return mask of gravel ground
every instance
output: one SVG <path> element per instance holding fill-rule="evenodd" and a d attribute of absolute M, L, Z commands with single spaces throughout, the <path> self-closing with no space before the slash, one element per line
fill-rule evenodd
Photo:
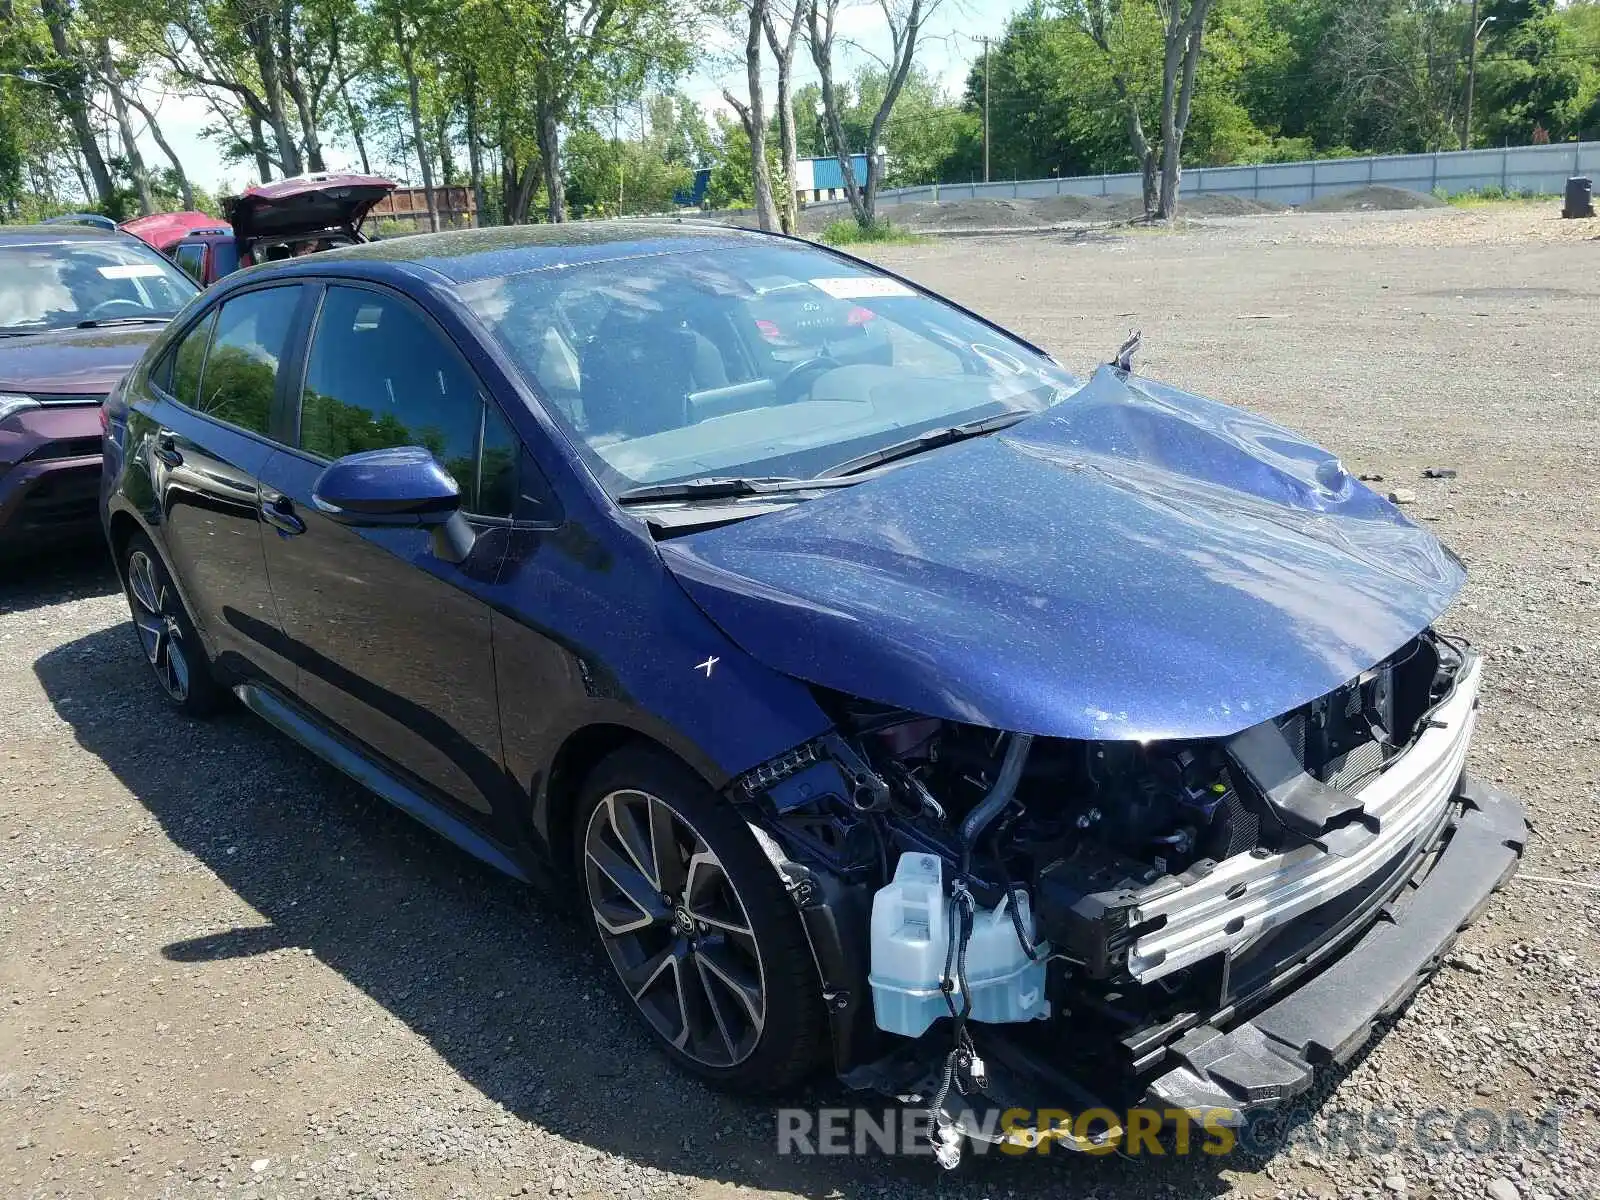
<path fill-rule="evenodd" d="M 1320 1106 L 1272 1158 L 974 1160 L 945 1177 L 926 1159 L 776 1157 L 771 1107 L 725 1100 L 665 1068 L 608 993 L 574 923 L 373 800 L 243 713 L 186 724 L 156 704 L 109 573 L 95 554 L 0 568 L 0 1195 L 829 1197 L 1192 1196 L 1574 1197 L 1600 1195 L 1600 728 L 1593 684 L 1600 638 L 1600 366 L 1595 359 L 1600 253 L 1593 224 L 1552 220 L 1548 207 L 1243 218 L 1101 240 L 1038 235 L 885 248 L 883 261 L 1023 331 L 1077 369 L 1105 359 L 1133 326 L 1145 330 L 1144 372 L 1262 411 L 1335 446 L 1350 466 L 1416 492 L 1411 508 L 1464 555 L 1473 579 L 1448 623 L 1486 650 L 1491 671 L 1473 769 L 1525 797 L 1538 830 L 1521 874 L 1462 939 L 1442 971 L 1367 1055 L 1324 1081 Z M 1559 1141 L 1491 1147 L 1481 1118 L 1463 1151 L 1448 1136 L 1457 1116 L 1471 1109 L 1558 1114 Z M 1379 1116 L 1402 1129 L 1398 1145 L 1327 1146 L 1329 1127 Z M 1423 1149 L 1403 1133 L 1435 1107 L 1445 1144 Z M 822 1082 L 799 1105 L 844 1102 Z M 1454 480 L 1423 480 L 1425 467 L 1456 467 Z"/>

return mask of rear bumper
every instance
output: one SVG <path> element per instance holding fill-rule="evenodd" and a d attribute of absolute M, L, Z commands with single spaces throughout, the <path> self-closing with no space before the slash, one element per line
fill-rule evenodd
<path fill-rule="evenodd" d="M 1516 869 L 1528 830 L 1520 802 L 1498 789 L 1468 779 L 1460 792 L 1462 808 L 1441 850 L 1387 906 L 1384 913 L 1327 968 L 1226 1033 L 1208 1025 L 1191 1030 L 1169 1047 L 1168 1058 L 1179 1063 L 1152 1080 L 1146 1103 L 1158 1109 L 1181 1109 L 1194 1113 L 1230 1111 L 1239 1123 L 1252 1112 L 1278 1107 L 1310 1088 L 1316 1067 L 1346 1061 L 1367 1042 L 1377 1022 L 1402 1008 L 1443 959 L 1458 935 Z"/>

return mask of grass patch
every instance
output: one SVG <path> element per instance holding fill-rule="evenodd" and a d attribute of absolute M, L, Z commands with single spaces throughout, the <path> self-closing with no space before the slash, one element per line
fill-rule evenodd
<path fill-rule="evenodd" d="M 1483 188 L 1447 195 L 1442 188 L 1436 188 L 1433 194 L 1453 206 L 1467 208 L 1511 202 L 1549 201 L 1559 198 L 1536 192 L 1532 189 L 1507 189 L 1494 185 Z"/>
<path fill-rule="evenodd" d="M 866 229 L 853 219 L 843 219 L 832 222 L 823 228 L 817 236 L 820 241 L 833 246 L 864 244 L 918 244 L 928 241 L 925 237 L 895 226 L 887 220 L 879 219 Z"/>

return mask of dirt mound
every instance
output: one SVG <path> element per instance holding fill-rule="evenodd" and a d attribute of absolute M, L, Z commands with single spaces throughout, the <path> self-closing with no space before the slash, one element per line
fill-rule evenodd
<path fill-rule="evenodd" d="M 1042 223 L 1032 211 L 1029 202 L 1004 199 L 974 199 L 939 204 L 919 202 L 885 206 L 881 212 L 898 226 L 931 231 L 948 230 L 1036 227 Z"/>
<path fill-rule="evenodd" d="M 1186 197 L 1179 193 L 1179 215 L 1246 216 L 1285 211 L 1286 206 L 1277 202 L 1217 193 L 1198 194 Z"/>
<path fill-rule="evenodd" d="M 1393 186 L 1373 184 L 1336 194 L 1320 197 L 1302 206 L 1300 210 L 1310 212 L 1350 212 L 1375 210 L 1388 211 L 1443 207 L 1445 202 L 1431 195 Z"/>
<path fill-rule="evenodd" d="M 900 228 L 933 234 L 993 230 L 1041 230 L 1060 224 L 1109 224 L 1137 220 L 1145 214 L 1141 196 L 1135 194 L 1099 195 L 1064 194 L 1033 198 L 953 199 L 938 203 L 923 201 L 882 205 L 878 214 Z M 1180 196 L 1180 214 L 1187 217 L 1244 216 L 1285 211 L 1285 206 L 1273 202 L 1219 194 Z M 841 205 L 812 210 L 802 216 L 802 229 L 815 233 L 832 221 L 849 218 L 849 210 Z"/>
<path fill-rule="evenodd" d="M 1039 198 L 1032 201 L 1034 211 L 1042 223 L 1081 222 L 1106 221 L 1121 198 L 1091 195 L 1064 194 Z"/>

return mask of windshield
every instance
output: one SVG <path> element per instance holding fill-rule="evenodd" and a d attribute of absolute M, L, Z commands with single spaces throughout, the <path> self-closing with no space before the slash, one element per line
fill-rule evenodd
<path fill-rule="evenodd" d="M 1077 384 L 1039 352 L 900 282 L 814 248 L 774 245 L 705 249 L 529 271 L 465 283 L 461 295 L 533 382 L 613 496 L 636 486 L 710 477 L 814 478 L 839 465 L 921 433 L 1003 413 L 1041 411 Z"/>
<path fill-rule="evenodd" d="M 73 327 L 85 321 L 171 317 L 198 292 L 193 282 L 172 263 L 128 236 L 98 240 L 70 240 L 0 245 L 0 333 Z"/>

